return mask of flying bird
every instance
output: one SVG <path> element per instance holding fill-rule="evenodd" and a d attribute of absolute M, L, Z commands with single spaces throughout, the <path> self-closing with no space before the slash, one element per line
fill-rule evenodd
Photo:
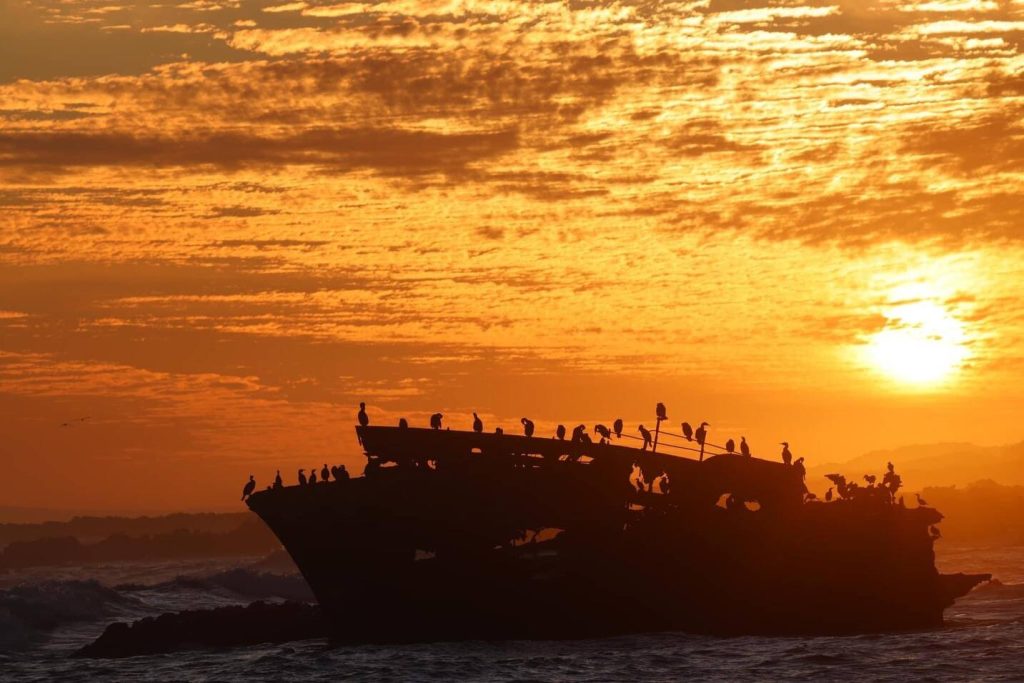
<path fill-rule="evenodd" d="M 692 441 L 693 435 L 693 429 L 691 425 L 687 422 L 683 422 L 681 425 L 682 431 L 684 437 L 688 441 Z"/>
<path fill-rule="evenodd" d="M 735 448 L 735 444 L 734 440 L 730 438 L 727 441 L 725 445 L 725 449 L 727 453 L 732 454 Z"/>
<path fill-rule="evenodd" d="M 248 481 L 245 485 L 243 489 L 241 501 L 242 499 L 243 501 L 251 495 L 255 489 L 256 483 L 253 475 L 251 473 Z"/>
<path fill-rule="evenodd" d="M 740 450 L 742 455 L 746 457 L 750 457 L 751 453 L 749 446 L 746 441 L 744 436 L 741 436 Z"/>
<path fill-rule="evenodd" d="M 623 421 L 620 417 L 614 421 L 613 426 L 613 430 L 617 438 L 621 438 L 623 427 Z"/>
<path fill-rule="evenodd" d="M 482 421 L 477 414 L 478 413 L 473 412 L 474 419 L 473 424 L 473 431 L 478 433 L 482 433 L 483 429 L 483 425 Z"/>
<path fill-rule="evenodd" d="M 782 442 L 779 444 L 784 446 L 781 455 L 783 463 L 787 465 L 790 465 L 792 461 L 792 455 L 789 449 L 789 442 Z"/>
<path fill-rule="evenodd" d="M 525 436 L 530 437 L 534 436 L 535 427 L 534 422 L 525 417 L 521 418 L 521 422 L 523 426 Z"/>
<path fill-rule="evenodd" d="M 358 421 L 361 426 L 365 427 L 369 425 L 369 419 L 365 409 L 366 405 L 365 402 L 360 402 L 360 409 L 357 415 Z"/>

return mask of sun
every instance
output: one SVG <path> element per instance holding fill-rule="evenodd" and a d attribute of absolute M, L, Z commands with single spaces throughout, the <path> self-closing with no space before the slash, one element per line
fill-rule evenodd
<path fill-rule="evenodd" d="M 957 373 L 969 355 L 964 324 L 938 302 L 920 300 L 892 305 L 885 313 L 887 322 L 884 328 L 873 336 L 868 343 L 867 352 L 870 363 L 883 374 L 904 384 L 923 387 L 944 383 Z"/>

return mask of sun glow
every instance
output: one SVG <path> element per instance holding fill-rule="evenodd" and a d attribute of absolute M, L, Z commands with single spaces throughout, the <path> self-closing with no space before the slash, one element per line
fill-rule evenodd
<path fill-rule="evenodd" d="M 949 380 L 961 367 L 968 356 L 964 324 L 942 305 L 934 301 L 915 301 L 892 306 L 885 314 L 888 320 L 886 326 L 872 337 L 867 348 L 869 358 L 874 367 L 891 378 L 910 385 L 926 386 L 939 384 Z"/>

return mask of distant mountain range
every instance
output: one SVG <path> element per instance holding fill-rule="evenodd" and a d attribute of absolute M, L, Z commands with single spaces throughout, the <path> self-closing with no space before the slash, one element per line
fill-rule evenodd
<path fill-rule="evenodd" d="M 866 474 L 880 474 L 885 471 L 887 462 L 892 462 L 903 480 L 905 491 L 919 491 L 927 487 L 949 486 L 953 485 L 962 486 L 982 480 L 991 480 L 1004 485 L 1024 485 L 1024 442 L 1011 445 L 984 447 L 966 443 L 947 443 L 907 446 L 894 449 L 873 451 L 843 463 L 830 463 L 808 468 L 808 487 L 815 491 L 824 490 L 829 485 L 823 475 L 835 472 L 843 474 L 849 479 L 859 479 Z"/>

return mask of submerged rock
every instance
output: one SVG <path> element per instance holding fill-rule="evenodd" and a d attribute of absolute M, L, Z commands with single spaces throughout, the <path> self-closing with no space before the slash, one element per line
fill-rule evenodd
<path fill-rule="evenodd" d="M 120 621 L 109 625 L 101 636 L 75 653 L 77 657 L 110 658 L 166 653 L 184 650 L 233 647 L 266 643 L 278 643 L 326 636 L 327 632 L 320 608 L 306 603 L 290 602 L 273 604 L 260 601 L 246 606 L 233 606 L 204 610 L 192 610 L 146 618 L 129 624 Z"/>

